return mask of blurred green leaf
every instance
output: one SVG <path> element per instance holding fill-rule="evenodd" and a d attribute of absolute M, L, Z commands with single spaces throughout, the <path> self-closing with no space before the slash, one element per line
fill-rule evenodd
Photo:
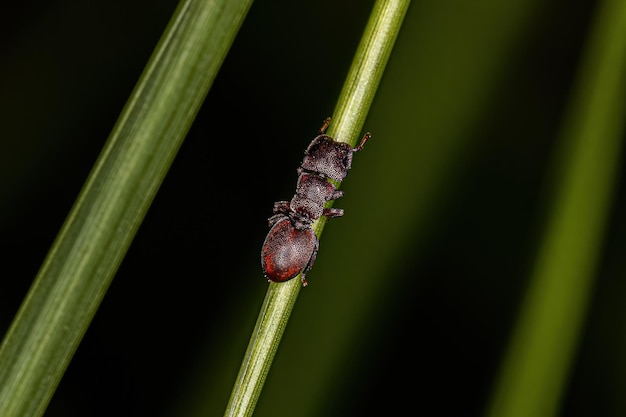
<path fill-rule="evenodd" d="M 626 2 L 612 0 L 600 2 L 590 34 L 573 97 L 562 127 L 560 142 L 555 159 L 554 202 L 526 298 L 494 392 L 488 415 L 494 417 L 559 416 L 559 406 L 586 317 L 599 257 L 602 251 L 607 221 L 612 201 L 624 127 L 626 81 Z"/>

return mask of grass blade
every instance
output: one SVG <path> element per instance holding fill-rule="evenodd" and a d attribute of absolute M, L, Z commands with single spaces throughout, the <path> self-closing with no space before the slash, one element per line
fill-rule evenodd
<path fill-rule="evenodd" d="M 0 416 L 39 416 L 43 413 L 74 352 L 94 315 L 119 265 L 190 126 L 251 4 L 250 0 L 221 0 L 210 2 L 187 0 L 180 3 L 110 136 L 87 181 L 41 268 L 29 292 L 0 347 Z"/>
<path fill-rule="evenodd" d="M 379 0 L 375 4 L 334 112 L 332 121 L 327 133 L 337 140 L 355 145 L 370 107 L 410 2 L 395 0 Z M 270 284 L 227 407 L 224 416 L 252 416 L 254 409 L 292 309 L 301 287 L 301 280 L 297 277 L 285 283 Z M 319 238 L 326 221 L 322 218 L 312 226 Z"/>
<path fill-rule="evenodd" d="M 556 416 L 560 399 L 584 320 L 611 200 L 624 126 L 624 103 L 626 63 L 626 5 L 621 1 L 607 0 L 601 4 L 594 23 L 579 77 L 577 88 L 563 127 L 557 167 L 558 188 L 545 236 L 516 329 L 487 415 L 492 416 Z"/>

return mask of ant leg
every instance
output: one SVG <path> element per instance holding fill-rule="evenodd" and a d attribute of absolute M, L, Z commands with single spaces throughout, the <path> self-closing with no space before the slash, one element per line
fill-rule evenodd
<path fill-rule="evenodd" d="M 307 272 L 313 267 L 319 247 L 319 242 L 316 237 L 315 240 L 315 244 L 312 255 L 307 264 L 307 265 L 302 272 L 301 279 L 303 288 L 304 286 L 305 288 L 308 284 L 305 277 Z"/>
<path fill-rule="evenodd" d="M 327 199 L 327 201 L 330 200 L 334 200 L 343 196 L 344 194 L 342 190 L 334 190 L 330 198 Z"/>
<path fill-rule="evenodd" d="M 279 201 L 274 203 L 273 212 L 275 214 L 279 213 L 283 213 L 285 214 L 289 212 L 290 210 L 290 202 L 286 201 Z"/>
<path fill-rule="evenodd" d="M 340 217 L 344 215 L 344 213 L 343 209 L 333 208 L 325 208 L 323 211 L 323 215 L 325 215 L 328 219 L 336 217 Z"/>
<path fill-rule="evenodd" d="M 275 225 L 278 222 L 283 219 L 288 218 L 285 214 L 279 213 L 277 214 L 275 214 L 269 218 L 268 219 L 268 223 L 269 227 L 271 227 Z"/>
<path fill-rule="evenodd" d="M 308 282 L 307 282 L 305 277 L 306 273 L 307 272 L 303 271 L 301 277 L 302 286 L 305 287 L 308 285 Z"/>
<path fill-rule="evenodd" d="M 285 217 L 290 211 L 290 203 L 287 201 L 279 201 L 274 203 L 273 211 L 274 215 L 268 218 L 268 223 L 270 227 L 271 227 L 280 220 Z"/>

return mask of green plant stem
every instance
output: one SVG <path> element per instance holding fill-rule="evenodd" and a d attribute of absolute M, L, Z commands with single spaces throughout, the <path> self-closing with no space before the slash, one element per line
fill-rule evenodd
<path fill-rule="evenodd" d="M 598 257 L 601 253 L 602 238 L 609 211 L 624 129 L 626 56 L 626 3 L 619 0 L 606 0 L 600 3 L 584 57 L 571 107 L 567 114 L 562 133 L 557 176 L 559 180 L 557 194 L 527 295 L 522 306 L 520 317 L 502 368 L 487 415 L 497 417 L 557 416 L 559 403 L 576 348 L 590 297 Z"/>
<path fill-rule="evenodd" d="M 377 89 L 410 2 L 406 0 L 378 0 L 374 7 L 338 101 L 327 133 L 337 140 L 355 146 Z M 284 330 L 301 287 L 300 276 L 284 283 L 270 283 L 267 293 L 245 355 L 224 415 L 241 417 L 252 415 Z M 323 217 L 312 225 L 317 237 L 321 235 L 326 219 Z"/>
<path fill-rule="evenodd" d="M 217 73 L 251 4 L 251 0 L 219 0 L 213 1 L 183 0 L 177 8 L 65 222 L 0 347 L 0 415 L 4 417 L 42 415 L 105 293 Z"/>

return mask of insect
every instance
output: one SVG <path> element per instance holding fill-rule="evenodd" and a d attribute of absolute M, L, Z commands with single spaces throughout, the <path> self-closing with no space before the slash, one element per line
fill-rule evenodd
<path fill-rule="evenodd" d="M 343 191 L 337 189 L 330 179 L 339 182 L 343 180 L 351 168 L 353 154 L 361 150 L 370 137 L 369 133 L 365 134 L 358 146 L 353 149 L 349 144 L 336 141 L 324 133 L 331 120 L 329 116 L 324 122 L 318 133 L 306 149 L 304 159 L 297 170 L 298 176 L 295 195 L 290 201 L 279 201 L 274 203 L 273 214 L 268 220 L 270 229 L 264 241 L 261 253 L 261 262 L 265 277 L 272 282 L 285 282 L 302 273 L 302 286 L 308 285 L 304 275 L 313 267 L 319 247 L 319 242 L 312 227 L 313 222 L 323 215 L 328 218 L 341 217 L 344 213 L 342 209 L 324 207 L 327 202 L 343 196 Z"/>

